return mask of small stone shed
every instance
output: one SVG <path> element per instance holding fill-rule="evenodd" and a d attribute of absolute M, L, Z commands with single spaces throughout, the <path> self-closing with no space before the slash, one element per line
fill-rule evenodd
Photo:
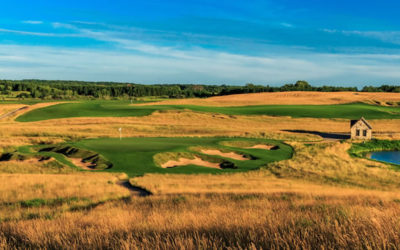
<path fill-rule="evenodd" d="M 350 125 L 351 135 L 351 139 L 357 139 L 368 140 L 372 139 L 372 126 L 362 117 L 358 120 L 351 120 Z"/>

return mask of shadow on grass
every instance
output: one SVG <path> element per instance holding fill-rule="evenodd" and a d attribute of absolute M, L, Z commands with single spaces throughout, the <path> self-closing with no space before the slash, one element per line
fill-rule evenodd
<path fill-rule="evenodd" d="M 295 133 L 312 134 L 317 135 L 325 139 L 335 139 L 337 140 L 350 139 L 350 135 L 348 134 L 347 134 L 329 133 L 316 131 L 300 130 L 284 130 L 282 131 Z"/>
<path fill-rule="evenodd" d="M 128 181 L 121 181 L 117 184 L 126 188 L 132 193 L 137 195 L 141 197 L 145 197 L 148 196 L 153 195 L 153 193 L 143 188 L 138 186 L 134 186 Z"/>

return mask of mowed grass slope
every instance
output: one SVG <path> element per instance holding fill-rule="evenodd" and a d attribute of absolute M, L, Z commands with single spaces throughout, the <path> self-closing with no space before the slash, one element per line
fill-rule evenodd
<path fill-rule="evenodd" d="M 146 116 L 151 114 L 156 111 L 171 110 L 181 110 L 185 109 L 200 112 L 216 113 L 228 115 L 258 115 L 281 116 L 289 116 L 297 118 L 305 117 L 316 118 L 334 118 L 355 119 L 363 116 L 367 119 L 400 119 L 400 107 L 379 106 L 360 103 L 333 105 L 269 105 L 247 106 L 216 107 L 210 106 L 182 105 L 152 105 L 138 106 L 132 105 L 127 101 L 87 101 L 78 103 L 65 103 L 37 109 L 31 111 L 17 117 L 16 121 L 23 122 L 28 122 L 52 119 L 75 117 L 121 117 Z"/>
<path fill-rule="evenodd" d="M 116 138 L 103 138 L 99 139 L 92 139 L 84 140 L 72 144 L 72 146 L 97 152 L 113 163 L 113 167 L 107 170 L 111 172 L 122 172 L 126 173 L 130 176 L 135 176 L 147 173 L 212 173 L 239 172 L 257 169 L 265 164 L 290 158 L 293 151 L 290 146 L 280 142 L 264 139 L 232 138 L 124 138 L 120 140 Z M 153 158 L 157 153 L 170 152 L 186 152 L 199 154 L 199 152 L 192 151 L 190 147 L 198 147 L 196 146 L 217 148 L 225 150 L 230 150 L 254 156 L 257 160 L 238 161 L 240 160 L 226 159 L 236 164 L 237 169 L 217 169 L 191 165 L 165 169 L 156 165 Z M 275 150 L 253 149 L 238 148 L 221 145 L 220 143 L 225 141 L 247 141 L 268 144 L 278 145 L 279 149 Z M 222 158 L 218 156 L 211 156 L 217 158 Z"/>
<path fill-rule="evenodd" d="M 84 101 L 86 102 L 72 103 L 64 103 L 47 107 L 35 109 L 35 110 L 28 112 L 16 118 L 16 120 L 21 122 L 38 121 L 43 120 L 64 118 L 73 117 L 119 117 L 140 116 L 144 116 L 149 115 L 158 109 L 149 107 L 145 109 L 136 109 L 131 107 L 129 101 Z"/>

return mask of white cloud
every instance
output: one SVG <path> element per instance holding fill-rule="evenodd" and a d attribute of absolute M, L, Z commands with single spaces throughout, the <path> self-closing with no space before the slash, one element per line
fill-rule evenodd
<path fill-rule="evenodd" d="M 295 26 L 293 24 L 285 22 L 280 23 L 281 26 L 288 28 L 292 28 Z"/>
<path fill-rule="evenodd" d="M 1 32 L 6 33 L 10 33 L 22 35 L 38 36 L 49 37 L 82 37 L 82 35 L 78 34 L 65 34 L 40 32 L 34 32 L 17 30 L 7 29 L 0 28 L 0 34 Z"/>
<path fill-rule="evenodd" d="M 350 35 L 360 36 L 368 38 L 372 38 L 378 40 L 389 43 L 400 45 L 400 31 L 367 31 L 349 30 L 345 30 L 327 29 L 323 29 L 321 30 L 327 33 L 339 33 L 345 35 L 352 36 Z"/>
<path fill-rule="evenodd" d="M 36 25 L 43 24 L 43 21 L 31 20 L 24 20 L 26 21 L 22 21 L 22 23 Z"/>
<path fill-rule="evenodd" d="M 47 47 L 0 45 L 0 79 L 38 78 L 43 79 L 68 79 L 106 81 L 123 81 L 147 83 L 169 83 L 242 84 L 248 82 L 263 84 L 279 84 L 293 82 L 299 79 L 306 79 L 313 83 L 319 84 L 338 83 L 352 85 L 359 83 L 367 84 L 394 81 L 400 78 L 399 66 L 387 62 L 385 57 L 370 55 L 351 56 L 327 54 L 312 54 L 299 56 L 259 57 L 246 56 L 207 50 L 196 50 L 178 51 L 186 56 L 175 57 L 176 51 L 172 51 L 172 57 L 166 57 L 170 52 L 166 51 L 164 56 L 153 56 L 153 54 L 139 54 L 123 52 L 112 52 L 104 50 L 66 49 Z M 378 62 L 372 65 L 365 62 L 365 58 Z"/>

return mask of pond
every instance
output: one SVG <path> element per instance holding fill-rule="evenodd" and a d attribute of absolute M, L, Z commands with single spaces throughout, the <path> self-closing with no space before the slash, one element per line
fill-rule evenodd
<path fill-rule="evenodd" d="M 373 152 L 370 154 L 370 158 L 376 160 L 390 163 L 399 164 L 400 166 L 400 151 L 380 151 L 378 152 Z"/>

